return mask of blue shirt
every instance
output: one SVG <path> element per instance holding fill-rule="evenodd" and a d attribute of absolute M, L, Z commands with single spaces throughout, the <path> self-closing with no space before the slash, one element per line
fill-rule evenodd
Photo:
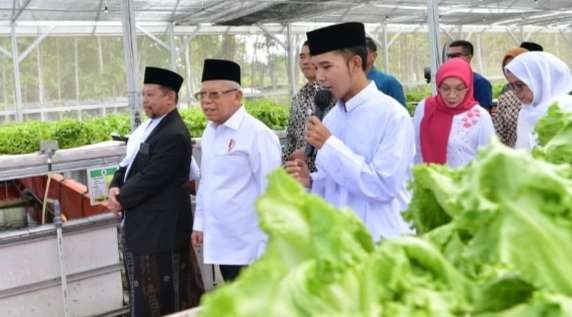
<path fill-rule="evenodd" d="M 398 80 L 395 77 L 377 70 L 374 66 L 367 74 L 367 78 L 373 81 L 377 87 L 377 89 L 385 94 L 390 96 L 396 100 L 405 107 L 406 105 L 406 99 L 403 90 L 402 86 Z"/>
<path fill-rule="evenodd" d="M 474 89 L 474 99 L 477 100 L 480 105 L 484 108 L 488 110 L 492 107 L 492 86 L 490 82 L 484 77 L 478 73 L 474 72 L 473 74 L 474 76 L 473 81 Z"/>

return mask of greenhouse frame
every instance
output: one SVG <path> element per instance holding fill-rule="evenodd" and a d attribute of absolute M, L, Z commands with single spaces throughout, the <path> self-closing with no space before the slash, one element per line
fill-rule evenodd
<path fill-rule="evenodd" d="M 413 30 L 427 30 L 431 45 L 431 66 L 433 74 L 441 59 L 439 33 L 443 32 L 450 39 L 469 31 L 466 37 L 485 32 L 506 32 L 516 44 L 529 38 L 531 34 L 542 31 L 559 33 L 566 43 L 571 45 L 572 4 L 565 0 L 514 0 L 510 1 L 490 0 L 409 0 L 371 1 L 351 0 L 347 1 L 331 0 L 268 0 L 256 1 L 234 0 L 221 1 L 197 0 L 101 0 L 97 1 L 77 0 L 0 0 L 0 35 L 12 39 L 9 47 L 0 47 L 0 53 L 12 61 L 16 109 L 15 116 L 19 122 L 23 119 L 22 93 L 19 64 L 48 36 L 64 36 L 123 35 L 125 67 L 127 71 L 128 103 L 133 112 L 139 103 L 139 73 L 134 61 L 138 59 L 138 49 L 134 38 L 138 35 L 146 35 L 170 53 L 170 67 L 174 70 L 176 58 L 182 54 L 187 45 L 178 48 L 174 40 L 175 35 L 187 35 L 186 44 L 197 34 L 252 34 L 263 33 L 270 37 L 286 51 L 288 58 L 289 95 L 296 93 L 295 75 L 296 71 L 295 52 L 298 46 L 297 39 L 307 31 L 328 24 L 346 21 L 359 21 L 365 23 L 369 34 L 381 35 L 383 40 L 378 43 L 384 50 L 384 65 L 387 70 L 389 63 L 387 52 L 400 33 Z M 18 47 L 17 37 L 32 36 L 36 38 L 31 45 L 23 49 Z M 157 34 L 167 34 L 169 40 L 165 41 L 158 38 Z M 387 37 L 389 32 L 395 32 L 392 38 Z"/>
<path fill-rule="evenodd" d="M 236 281 L 202 298 L 199 306 L 176 316 L 193 316 L 202 309 L 208 317 L 241 310 L 242 316 L 354 316 L 357 311 L 366 316 L 443 316 L 442 312 L 471 312 L 478 316 L 492 316 L 506 309 L 511 317 L 532 308 L 540 315 L 560 307 L 562 316 L 572 315 L 572 279 L 566 274 L 572 264 L 570 142 L 572 115 L 552 106 L 537 130 L 541 142 L 530 152 L 510 149 L 495 140 L 471 149 L 472 161 L 455 167 L 413 156 L 417 150 L 419 104 L 436 89 L 434 81 L 449 42 L 462 39 L 476 43 L 472 68 L 458 59 L 451 60 L 465 70 L 444 78 L 464 79 L 453 88 L 440 84 L 440 93 L 461 98 L 450 109 L 468 101 L 458 128 L 465 137 L 481 118 L 489 119 L 492 136 L 492 116 L 471 98 L 472 71 L 487 76 L 494 99 L 516 83 L 507 86 L 500 60 L 508 49 L 526 41 L 538 41 L 570 66 L 572 59 L 572 0 L 0 0 L 0 165 L 0 266 L 8 273 L 0 276 L 0 316 L 125 316 L 133 308 L 129 290 L 135 284 L 126 277 L 129 257 L 122 255 L 127 239 L 120 239 L 127 212 L 139 211 L 120 205 L 119 186 L 110 184 L 113 178 L 128 181 L 131 164 L 142 155 L 171 154 L 176 150 L 148 150 L 149 125 L 142 125 L 134 135 L 142 113 L 142 70 L 145 65 L 167 68 L 182 75 L 184 82 L 177 87 L 169 109 L 184 124 L 188 162 L 177 159 L 180 184 L 170 178 L 158 183 L 158 177 L 145 165 L 134 173 L 147 174 L 150 183 L 180 190 L 191 216 L 198 197 L 233 198 L 228 204 L 238 205 L 236 196 L 207 183 L 212 174 L 257 170 L 249 156 L 244 166 L 218 158 L 246 158 L 250 152 L 236 147 L 236 134 L 223 136 L 216 153 L 205 132 L 209 110 L 207 101 L 235 93 L 235 106 L 267 126 L 267 130 L 246 130 L 249 137 L 266 131 L 275 146 L 274 172 L 255 180 L 261 189 L 256 195 L 257 222 L 268 239 L 257 247 L 260 252 Z M 397 144 L 391 148 L 379 146 L 368 158 L 354 149 L 370 142 L 361 138 L 343 140 L 325 118 L 325 141 L 314 148 L 305 144 L 281 160 L 294 160 L 296 152 L 310 153 L 337 136 L 341 149 L 336 168 L 332 188 L 345 190 L 341 196 L 362 195 L 366 201 L 396 206 L 406 200 L 407 207 L 390 210 L 404 223 L 400 238 L 370 232 L 365 221 L 346 200 L 339 211 L 334 202 L 314 194 L 309 170 L 305 189 L 285 173 L 279 155 L 286 150 L 294 97 L 305 80 L 298 66 L 298 51 L 309 30 L 349 21 L 363 22 L 367 33 L 379 47 L 377 67 L 400 78 L 407 93 L 403 107 L 379 92 L 384 107 L 366 108 L 390 114 L 344 121 L 343 134 L 354 136 L 355 130 Z M 217 91 L 205 84 L 195 99 L 204 58 L 231 59 L 241 66 L 239 86 Z M 202 241 L 185 249 L 196 254 L 202 291 L 209 292 L 224 283 L 224 275 L 203 252 Z M 400 189 L 391 184 L 376 156 L 401 165 Z M 312 96 L 303 112 L 318 116 L 319 103 L 328 104 Z M 249 140 L 248 144 L 262 157 L 273 151 Z M 169 218 L 180 207 L 171 207 L 153 220 Z M 390 209 L 375 209 L 363 218 L 387 215 Z M 362 74 L 348 73 L 356 78 L 378 93 Z M 208 195 L 197 195 L 200 174 Z M 157 220 L 140 232 L 151 236 L 149 228 L 160 227 Z M 150 119 L 164 120 L 145 106 Z M 355 171 L 356 185 L 343 171 Z M 342 104 L 334 113 L 352 112 Z M 191 171 L 202 159 L 201 174 Z M 214 168 L 222 161 L 227 171 Z M 234 226 L 242 219 L 228 217 Z M 158 280 L 169 282 L 170 276 L 162 275 Z M 228 304 L 245 300 L 246 306 Z M 144 197 L 157 197 L 155 189 Z M 402 126 L 407 133 L 399 140 Z M 186 267 L 175 262 L 170 268 Z M 175 166 L 161 161 L 157 166 Z M 179 142 L 173 148 L 184 149 Z"/>

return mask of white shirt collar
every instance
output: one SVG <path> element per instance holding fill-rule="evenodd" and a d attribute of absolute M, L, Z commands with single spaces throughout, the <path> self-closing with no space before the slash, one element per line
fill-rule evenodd
<path fill-rule="evenodd" d="M 367 101 L 372 94 L 373 93 L 377 91 L 377 87 L 373 81 L 371 81 L 367 86 L 354 96 L 347 101 L 345 103 L 345 108 L 346 112 L 351 112 L 351 111 Z M 339 100 L 340 104 L 344 105 L 343 101 Z"/>
<path fill-rule="evenodd" d="M 167 113 L 161 116 L 156 118 L 153 118 L 152 117 L 151 122 L 155 122 L 159 123 L 162 119 L 170 113 L 171 112 L 167 112 Z"/>

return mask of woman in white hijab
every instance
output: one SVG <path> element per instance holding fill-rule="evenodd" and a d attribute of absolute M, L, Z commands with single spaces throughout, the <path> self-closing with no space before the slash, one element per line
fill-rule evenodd
<path fill-rule="evenodd" d="M 507 78 L 509 82 L 509 86 L 516 94 L 522 103 L 522 107 L 519 113 L 517 125 L 517 139 L 515 147 L 530 150 L 536 145 L 536 138 L 534 134 L 534 127 L 541 117 L 545 115 L 548 109 L 553 103 L 557 102 L 562 109 L 566 111 L 572 111 L 572 96 L 568 95 L 572 88 L 572 75 L 568 66 L 561 60 L 552 54 L 545 52 L 528 52 L 515 57 L 505 68 Z"/>

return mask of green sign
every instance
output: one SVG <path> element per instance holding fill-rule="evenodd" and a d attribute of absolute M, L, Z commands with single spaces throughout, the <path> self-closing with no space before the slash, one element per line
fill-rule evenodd
<path fill-rule="evenodd" d="M 104 167 L 91 168 L 87 170 L 88 180 L 88 188 L 90 199 L 91 205 L 95 205 L 107 201 L 108 188 L 113 178 L 114 174 L 118 170 L 118 166 L 108 166 Z"/>

